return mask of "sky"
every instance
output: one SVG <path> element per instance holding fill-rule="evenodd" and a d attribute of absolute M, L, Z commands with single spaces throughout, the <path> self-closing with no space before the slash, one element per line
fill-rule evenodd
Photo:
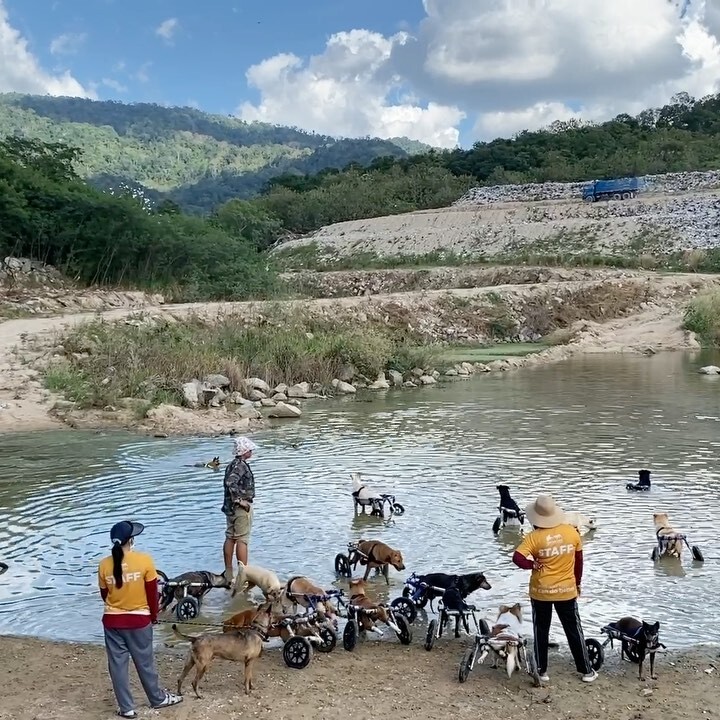
<path fill-rule="evenodd" d="M 0 92 L 20 92 L 178 105 L 346 137 L 408 137 L 440 147 L 464 146 L 573 118 L 597 121 L 667 103 L 675 93 L 686 91 L 696 98 L 720 91 L 720 0 L 337 0 L 94 0 L 0 0 Z"/>

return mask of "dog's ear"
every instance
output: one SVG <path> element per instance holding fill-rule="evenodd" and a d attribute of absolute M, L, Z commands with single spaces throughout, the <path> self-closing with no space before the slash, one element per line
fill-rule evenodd
<path fill-rule="evenodd" d="M 657 621 L 651 626 L 655 632 L 659 632 L 660 627 L 660 623 L 661 622 Z"/>
<path fill-rule="evenodd" d="M 501 615 L 510 611 L 510 606 L 505 605 L 501 605 L 499 608 L 499 615 Z"/>
<path fill-rule="evenodd" d="M 522 609 L 522 607 L 520 603 L 515 603 L 512 607 L 511 609 L 514 610 L 518 610 L 518 611 Z"/>

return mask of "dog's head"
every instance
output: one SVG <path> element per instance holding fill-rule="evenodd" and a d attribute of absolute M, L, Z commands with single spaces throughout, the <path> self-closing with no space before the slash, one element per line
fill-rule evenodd
<path fill-rule="evenodd" d="M 491 586 L 482 572 L 477 572 L 459 576 L 456 584 L 462 595 L 466 597 L 479 589 L 490 590 Z"/>
<path fill-rule="evenodd" d="M 215 456 L 207 465 L 208 468 L 216 469 L 220 467 L 220 461 L 219 456 Z"/>
<path fill-rule="evenodd" d="M 592 530 L 596 529 L 597 526 L 595 518 L 589 518 L 588 523 L 588 527 L 591 531 Z"/>
<path fill-rule="evenodd" d="M 659 636 L 660 622 L 650 623 L 643 621 L 642 624 L 641 634 L 648 647 L 652 648 L 657 646 L 659 643 Z"/>
<path fill-rule="evenodd" d="M 351 473 L 351 478 L 353 491 L 357 491 L 361 488 L 363 484 L 362 479 L 362 475 L 359 473 Z"/>
<path fill-rule="evenodd" d="M 390 554 L 390 558 L 389 562 L 396 570 L 400 571 L 405 570 L 405 566 L 403 558 L 401 551 L 397 550 L 392 550 Z"/>
<path fill-rule="evenodd" d="M 233 581 L 232 578 L 228 578 L 225 573 L 219 574 L 208 572 L 207 574 L 210 580 L 211 586 L 212 588 L 225 589 L 232 589 L 233 585 Z"/>
<path fill-rule="evenodd" d="M 522 615 L 521 604 L 516 602 L 513 606 L 503 605 L 499 606 L 498 619 L 502 616 L 508 613 L 511 614 L 517 618 L 518 622 L 522 624 L 523 620 Z"/>
<path fill-rule="evenodd" d="M 457 585 L 453 585 L 444 591 L 442 598 L 443 604 L 447 610 L 454 611 L 463 611 L 465 608 L 465 603 L 462 594 Z"/>
<path fill-rule="evenodd" d="M 269 602 L 265 602 L 258 607 L 251 624 L 251 627 L 260 631 L 266 634 L 272 622 L 273 618 L 273 604 Z"/>
<path fill-rule="evenodd" d="M 495 487 L 499 492 L 501 500 L 510 499 L 510 489 L 508 485 L 500 484 Z"/>
<path fill-rule="evenodd" d="M 349 583 L 349 590 L 351 596 L 364 595 L 366 594 L 366 582 L 361 578 L 356 579 L 351 579 Z"/>
<path fill-rule="evenodd" d="M 667 513 L 653 513 L 653 520 L 656 528 L 665 527 L 669 525 L 669 518 Z"/>

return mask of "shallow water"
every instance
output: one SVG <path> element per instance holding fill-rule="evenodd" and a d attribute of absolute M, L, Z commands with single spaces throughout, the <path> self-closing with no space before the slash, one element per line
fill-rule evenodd
<path fill-rule="evenodd" d="M 666 354 L 653 357 L 594 357 L 409 392 L 389 392 L 368 402 L 353 398 L 307 406 L 304 419 L 256 435 L 260 449 L 253 462 L 258 490 L 250 561 L 275 570 L 280 577 L 306 573 L 329 588 L 334 580 L 333 559 L 351 539 L 377 538 L 403 550 L 408 571 L 391 573 L 390 589 L 379 578 L 371 584 L 381 600 L 397 597 L 409 572 L 485 570 L 493 589 L 473 596 L 476 603 L 489 617 L 502 602 L 526 601 L 528 575 L 509 562 L 518 536 L 506 530 L 496 539 L 490 530 L 496 514 L 497 482 L 506 482 L 521 505 L 541 491 L 551 492 L 564 507 L 596 517 L 599 529 L 586 538 L 586 567 L 581 611 L 587 635 L 596 635 L 601 625 L 629 613 L 661 621 L 663 641 L 676 648 L 718 639 L 720 564 L 713 532 L 720 524 L 719 492 L 720 470 L 720 379 L 697 375 L 696 368 L 718 358 Z M 56 432 L 5 436 L 0 471 L 0 558 L 12 566 L 0 580 L 0 632 L 68 640 L 100 640 L 101 605 L 95 586 L 97 561 L 109 550 L 108 528 L 119 519 L 135 517 L 148 525 L 137 546 L 152 553 L 159 567 L 170 575 L 196 569 L 220 570 L 225 516 L 221 515 L 222 474 L 185 465 L 229 455 L 230 439 L 149 439 L 120 434 Z M 662 510 L 705 552 L 705 563 L 650 562 L 655 538 L 651 513 Z M 370 485 L 395 492 L 407 513 L 390 525 L 370 517 L 353 518 L 349 472 L 364 472 Z M 243 604 L 214 589 L 203 603 L 202 619 L 212 624 Z M 643 466 L 653 470 L 652 492 L 632 495 L 623 489 Z M 164 639 L 170 628 L 163 624 L 158 635 Z"/>

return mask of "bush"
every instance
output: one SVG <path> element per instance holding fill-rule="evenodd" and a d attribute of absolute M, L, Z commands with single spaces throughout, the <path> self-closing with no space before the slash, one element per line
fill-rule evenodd
<path fill-rule="evenodd" d="M 697 334 L 703 344 L 715 347 L 720 346 L 720 289 L 700 294 L 691 301 L 685 313 L 684 322 L 684 328 Z"/>

